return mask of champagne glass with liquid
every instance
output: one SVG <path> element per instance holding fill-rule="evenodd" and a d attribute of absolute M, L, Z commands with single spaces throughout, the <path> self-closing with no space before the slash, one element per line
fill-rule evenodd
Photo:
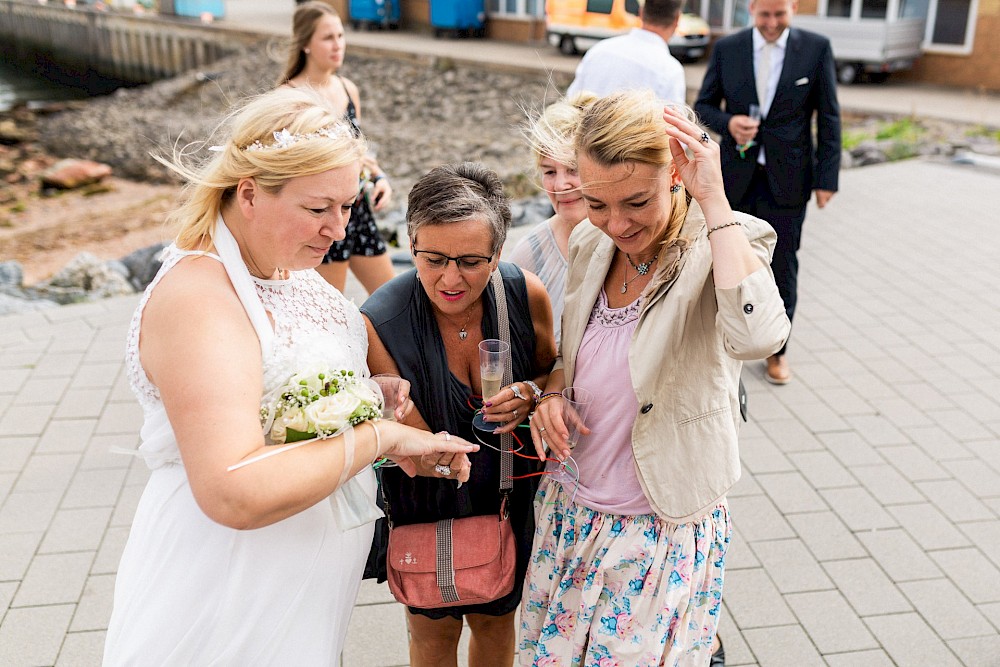
<path fill-rule="evenodd" d="M 396 421 L 395 411 L 399 404 L 399 394 L 401 387 L 402 380 L 399 375 L 391 374 L 377 374 L 371 378 L 379 387 L 383 396 L 382 413 L 382 419 L 390 421 Z"/>
<path fill-rule="evenodd" d="M 484 401 L 500 392 L 502 384 L 504 371 L 510 361 L 510 345 L 503 341 L 495 339 L 485 339 L 479 345 L 480 371 L 482 396 Z M 475 427 L 483 431 L 492 432 L 502 424 L 484 421 L 482 413 L 478 413 L 474 419 L 473 423 Z"/>

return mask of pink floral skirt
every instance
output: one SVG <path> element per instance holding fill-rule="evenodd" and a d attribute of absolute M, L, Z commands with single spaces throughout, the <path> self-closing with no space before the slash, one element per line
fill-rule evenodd
<path fill-rule="evenodd" d="M 653 514 L 632 516 L 609 515 L 574 503 L 559 481 L 545 479 L 535 497 L 536 529 L 520 614 L 519 665 L 543 667 L 639 667 L 707 665 L 721 610 L 724 562 L 731 536 L 731 521 L 725 500 L 694 523 L 673 524 Z"/>

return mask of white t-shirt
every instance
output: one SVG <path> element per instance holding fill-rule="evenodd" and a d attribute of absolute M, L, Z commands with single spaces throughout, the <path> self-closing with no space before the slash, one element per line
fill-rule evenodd
<path fill-rule="evenodd" d="M 582 91 L 589 91 L 602 97 L 618 91 L 650 89 L 663 101 L 686 104 L 686 84 L 683 67 L 679 61 L 670 54 L 666 43 L 658 34 L 639 28 L 633 28 L 629 33 L 600 41 L 586 52 L 576 71 L 574 80 L 567 90 L 567 96 Z"/>

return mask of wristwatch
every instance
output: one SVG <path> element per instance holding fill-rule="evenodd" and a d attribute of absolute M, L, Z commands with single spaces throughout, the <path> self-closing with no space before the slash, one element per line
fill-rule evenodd
<path fill-rule="evenodd" d="M 533 401 L 534 405 L 537 405 L 543 392 L 538 385 L 534 382 L 530 380 L 524 380 L 523 382 L 528 385 L 531 389 L 533 393 Z"/>

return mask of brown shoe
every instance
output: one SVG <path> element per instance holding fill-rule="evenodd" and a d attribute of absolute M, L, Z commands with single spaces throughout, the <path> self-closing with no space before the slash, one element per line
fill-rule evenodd
<path fill-rule="evenodd" d="M 786 385 L 791 379 L 791 375 L 788 364 L 784 355 L 772 355 L 767 358 L 766 363 L 767 365 L 764 377 L 769 383 L 776 385 Z"/>

